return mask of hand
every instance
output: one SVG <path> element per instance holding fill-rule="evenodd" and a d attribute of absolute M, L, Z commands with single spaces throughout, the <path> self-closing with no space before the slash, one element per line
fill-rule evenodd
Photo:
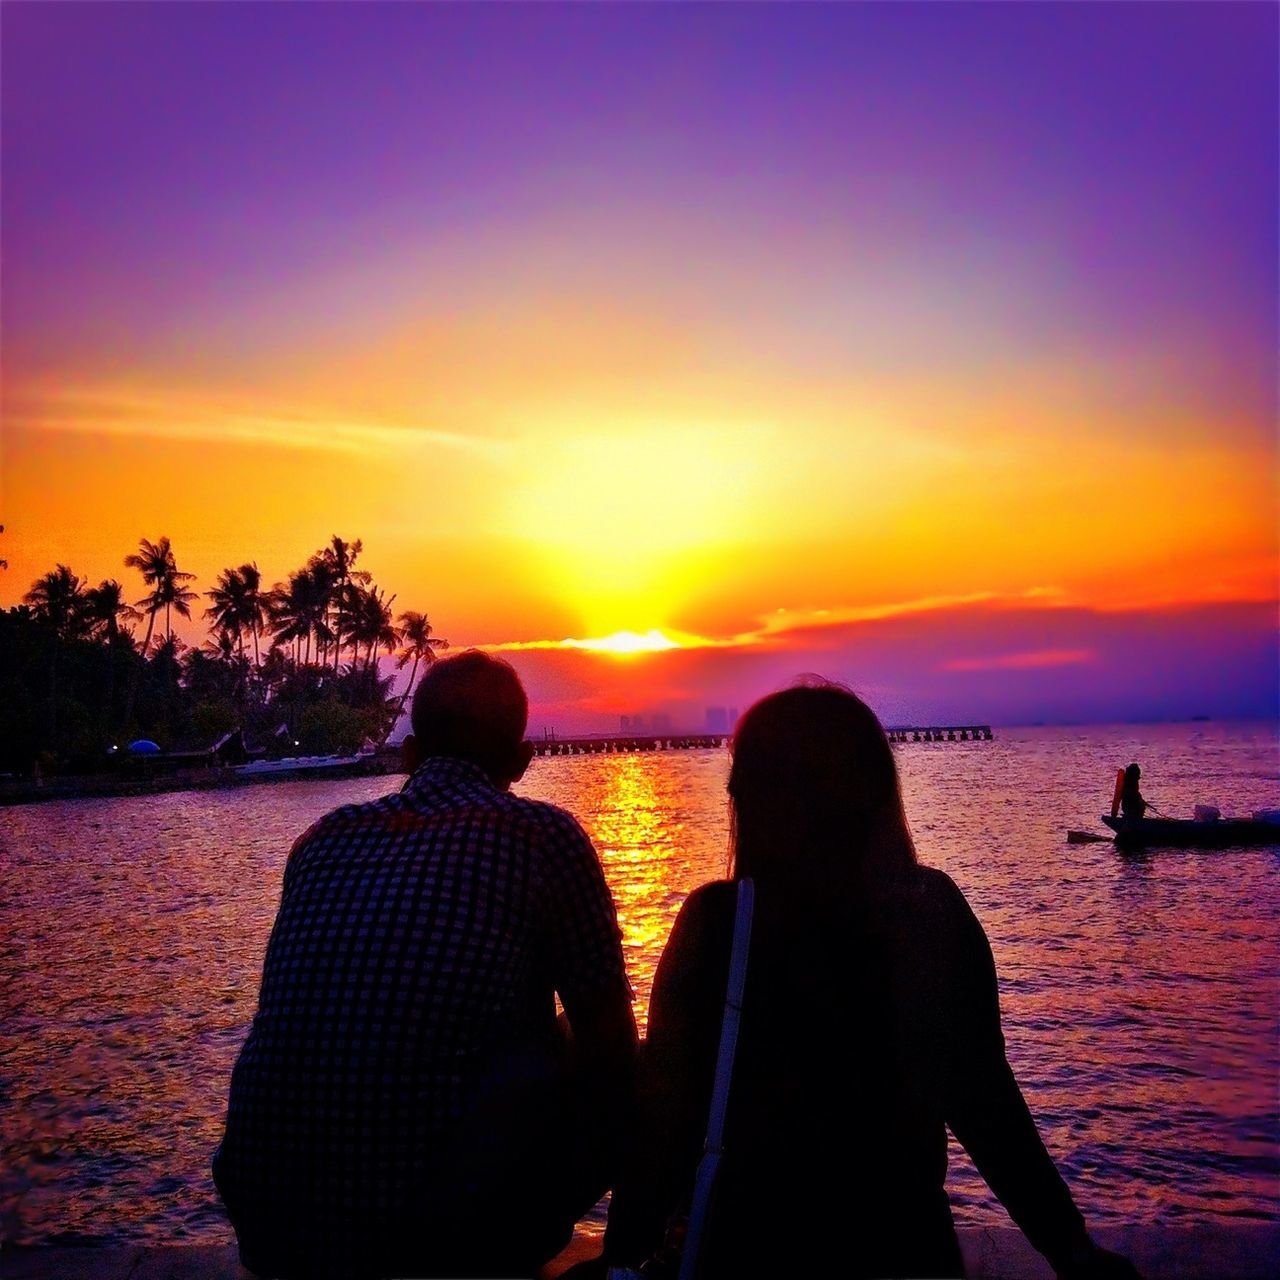
<path fill-rule="evenodd" d="M 1055 1270 L 1059 1280 L 1142 1280 L 1141 1274 L 1129 1259 L 1100 1247 L 1090 1242 L 1088 1247 Z"/>

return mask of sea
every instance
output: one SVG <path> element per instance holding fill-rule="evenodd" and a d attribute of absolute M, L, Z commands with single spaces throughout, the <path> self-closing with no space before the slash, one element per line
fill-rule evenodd
<path fill-rule="evenodd" d="M 951 875 L 985 926 L 996 960 L 1008 1056 L 1048 1147 L 1091 1225 L 1274 1222 L 1280 1214 L 1280 850 L 1118 852 L 1110 843 L 1067 844 L 1067 828 L 1100 831 L 1117 768 L 1139 760 L 1145 796 L 1170 816 L 1212 803 L 1229 815 L 1280 805 L 1280 751 L 1275 723 L 997 729 L 994 742 L 909 743 L 896 747 L 909 819 L 921 860 Z M 287 852 L 294 838 L 329 808 L 382 796 L 403 779 L 386 777 L 38 804 L 0 810 L 0 1239 L 21 1244 L 222 1243 L 233 1239 L 208 1173 L 220 1135 L 231 1068 L 248 1029 Z M 692 888 L 726 873 L 728 831 L 726 750 L 536 758 L 518 790 L 569 808 L 593 837 L 616 900 L 642 1025 L 654 970 L 676 913 Z M 955 1142 L 947 1186 L 960 1225 L 1001 1225 L 1008 1217 Z"/>

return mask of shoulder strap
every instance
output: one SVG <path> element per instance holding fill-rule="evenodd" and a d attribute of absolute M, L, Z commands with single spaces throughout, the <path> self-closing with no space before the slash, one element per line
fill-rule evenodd
<path fill-rule="evenodd" d="M 679 1280 L 692 1280 L 696 1276 L 702 1236 L 723 1147 L 723 1137 L 743 1002 L 753 913 L 754 885 L 748 877 L 738 881 L 733 937 L 720 1040 L 704 1152 L 698 1167 L 679 1273 Z"/>

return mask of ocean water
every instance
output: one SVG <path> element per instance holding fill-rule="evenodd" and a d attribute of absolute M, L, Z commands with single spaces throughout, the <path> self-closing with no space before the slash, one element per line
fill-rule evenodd
<path fill-rule="evenodd" d="M 1199 725 L 998 731 L 994 743 L 912 744 L 897 748 L 909 817 L 922 861 L 945 869 L 965 892 L 987 931 L 996 957 L 1008 1054 L 1046 1142 L 1091 1224 L 1273 1221 L 1280 1213 L 1280 851 L 1161 851 L 1123 858 L 1110 844 L 1066 845 L 1067 827 L 1099 830 L 1117 766 L 1142 761 L 1146 796 L 1170 815 L 1210 802 L 1231 814 L 1280 804 L 1276 725 Z M 231 1240 L 207 1169 L 221 1126 L 230 1071 L 254 1010 L 260 966 L 290 842 L 323 811 L 387 792 L 398 777 L 52 803 L 0 812 L 0 1238 L 20 1243 Z M 595 839 L 617 902 L 642 1021 L 660 949 L 686 893 L 726 870 L 726 752 L 538 758 L 518 789 L 572 809 Z M 948 1186 L 960 1224 L 996 1225 L 1008 1218 L 955 1143 Z"/>

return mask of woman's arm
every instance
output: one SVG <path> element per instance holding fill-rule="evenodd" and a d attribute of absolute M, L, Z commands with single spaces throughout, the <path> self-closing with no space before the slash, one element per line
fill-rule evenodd
<path fill-rule="evenodd" d="M 1045 1147 L 1007 1060 L 1000 1020 L 997 978 L 990 946 L 982 927 L 957 889 L 959 952 L 956 963 L 955 1040 L 946 1109 L 948 1123 L 989 1185 L 1033 1246 L 1049 1260 L 1060 1276 L 1137 1276 L 1129 1262 L 1096 1247 L 1088 1236 L 1083 1219 Z"/>

